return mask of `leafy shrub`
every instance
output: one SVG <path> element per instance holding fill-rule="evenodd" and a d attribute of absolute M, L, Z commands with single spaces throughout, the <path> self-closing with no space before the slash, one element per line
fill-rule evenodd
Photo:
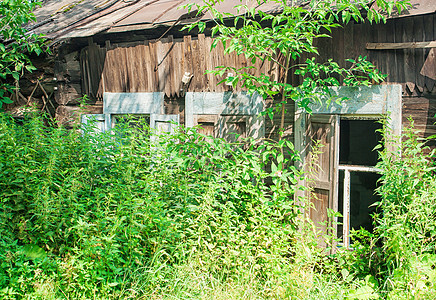
<path fill-rule="evenodd" d="M 415 296 L 419 294 L 422 299 L 427 299 L 425 295 L 430 295 L 436 291 L 436 278 L 432 270 L 436 267 L 436 203 L 435 150 L 431 151 L 426 145 L 427 140 L 418 138 L 414 126 L 413 119 L 410 124 L 404 131 L 398 151 L 390 154 L 386 149 L 380 152 L 381 160 L 378 166 L 382 169 L 381 184 L 378 191 L 381 197 L 380 206 L 383 210 L 382 215 L 376 217 L 376 233 L 381 240 L 383 254 L 387 270 L 385 275 L 386 279 L 386 288 L 391 291 L 387 297 L 392 299 L 399 298 L 399 295 L 411 295 Z M 389 143 L 399 143 L 385 136 Z"/>
<path fill-rule="evenodd" d="M 293 203 L 292 193 L 298 173 L 280 151 L 281 144 L 247 142 L 244 147 L 203 136 L 192 129 L 171 135 L 150 136 L 145 124 L 121 126 L 110 133 L 97 134 L 90 128 L 68 131 L 60 127 L 46 127 L 43 118 L 36 116 L 26 119 L 20 127 L 4 113 L 0 117 L 0 175 L 1 205 L 0 241 L 5 259 L 0 268 L 0 293 L 21 296 L 37 295 L 36 274 L 52 281 L 53 296 L 70 295 L 74 298 L 91 297 L 123 297 L 128 289 L 139 295 L 152 292 L 157 286 L 164 287 L 173 269 L 189 260 L 198 261 L 197 267 L 226 281 L 249 270 L 258 278 L 267 278 L 277 271 L 276 265 L 287 265 L 296 228 L 295 219 L 299 208 Z M 27 249 L 33 249 L 37 257 L 25 253 Z M 272 165 L 272 172 L 265 172 L 267 163 Z M 24 276 L 30 280 L 16 281 Z"/>

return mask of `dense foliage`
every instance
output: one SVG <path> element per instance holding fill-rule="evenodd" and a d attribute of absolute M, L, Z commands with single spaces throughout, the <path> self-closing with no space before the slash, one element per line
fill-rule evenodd
<path fill-rule="evenodd" d="M 296 207 L 292 205 L 292 181 L 296 176 L 273 144 L 258 146 L 247 144 L 244 149 L 217 139 L 206 138 L 192 131 L 179 133 L 169 138 L 163 136 L 151 143 L 144 124 L 133 128 L 117 128 L 114 134 L 91 134 L 44 126 L 43 118 L 37 117 L 27 119 L 22 126 L 16 125 L 10 117 L 2 115 L 0 121 L 0 187 L 2 203 L 0 207 L 0 294 L 4 297 L 35 296 L 42 292 L 58 296 L 65 294 L 72 298 L 110 297 L 123 297 L 147 293 L 164 292 L 172 286 L 165 285 L 167 268 L 197 259 L 199 267 L 227 281 L 249 269 L 254 276 L 265 278 L 275 271 L 274 265 L 283 263 L 292 253 L 291 247 L 294 236 Z M 280 163 L 274 165 L 274 173 L 266 173 L 263 166 L 273 158 Z M 268 179 L 274 183 L 270 187 L 263 183 Z"/>
<path fill-rule="evenodd" d="M 36 1 L 20 0 L 2 0 L 0 3 L 0 92 L 0 109 L 3 103 L 13 103 L 10 96 L 18 86 L 10 83 L 17 82 L 26 70 L 31 72 L 36 69 L 32 65 L 28 55 L 32 53 L 39 55 L 44 51 L 43 46 L 43 41 L 42 37 L 34 34 L 23 26 L 35 20 L 32 10 L 40 3 Z"/>
<path fill-rule="evenodd" d="M 18 125 L 5 113 L 0 118 L 0 299 L 144 299 L 285 299 L 400 299 L 419 295 L 419 299 L 430 299 L 436 291 L 435 217 L 435 177 L 427 155 L 422 152 L 423 146 L 410 132 L 402 145 L 402 155 L 393 156 L 381 151 L 383 175 L 381 188 L 383 215 L 376 217 L 377 226 L 374 233 L 356 232 L 352 251 L 339 251 L 335 256 L 328 256 L 318 247 L 312 224 L 300 214 L 303 203 L 295 203 L 292 197 L 299 174 L 281 154 L 281 145 L 272 143 L 236 145 L 201 135 L 192 130 L 151 139 L 146 125 L 117 128 L 113 134 L 97 134 L 87 128 L 82 132 L 44 126 L 43 118 L 35 116 Z M 269 173 L 263 166 L 272 163 L 272 169 Z"/>
<path fill-rule="evenodd" d="M 284 129 L 285 103 L 294 101 L 306 111 L 310 111 L 310 104 L 329 94 L 328 87 L 343 84 L 349 86 L 378 84 L 385 78 L 366 57 L 348 57 L 346 66 L 341 66 L 333 60 L 318 61 L 318 49 L 314 44 L 315 39 L 331 38 L 332 29 L 339 27 L 353 20 L 357 22 L 382 22 L 395 10 L 400 12 L 410 6 L 410 0 L 313 0 L 307 1 L 261 0 L 235 5 L 236 13 L 222 12 L 219 4 L 225 0 L 203 0 L 200 4 L 192 3 L 186 6 L 190 9 L 196 9 L 199 15 L 207 12 L 213 17 L 209 24 L 201 20 L 186 26 L 190 30 L 195 28 L 202 31 L 211 26 L 211 34 L 216 37 L 211 47 L 216 47 L 217 43 L 222 43 L 226 53 L 233 53 L 246 56 L 247 66 L 239 68 L 228 66 L 219 66 L 210 72 L 223 77 L 226 82 L 235 86 L 240 82 L 242 87 L 252 92 L 256 91 L 265 98 L 277 96 L 282 100 L 274 107 L 269 108 L 267 112 L 270 117 L 275 113 L 281 113 L 280 129 Z M 253 75 L 252 69 L 256 60 L 272 62 L 272 69 L 280 70 L 278 77 L 269 74 Z M 292 75 L 300 79 L 298 84 L 289 80 Z M 265 6 L 270 8 L 270 12 L 264 12 Z M 377 7 L 372 6 L 376 1 Z M 276 8 L 271 11 L 272 5 Z"/>

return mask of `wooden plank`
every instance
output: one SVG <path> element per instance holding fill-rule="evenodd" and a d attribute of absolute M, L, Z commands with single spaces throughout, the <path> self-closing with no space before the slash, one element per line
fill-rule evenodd
<path fill-rule="evenodd" d="M 223 66 L 224 64 L 224 48 L 222 42 L 218 42 L 218 43 L 215 49 L 214 63 L 213 67 L 215 68 L 219 66 Z M 224 84 L 218 84 L 222 79 L 224 77 L 220 76 L 216 76 L 216 83 L 217 83 L 214 90 L 216 92 L 224 92 Z"/>
<path fill-rule="evenodd" d="M 215 59 L 216 51 L 215 49 L 211 50 L 212 41 L 213 41 L 211 37 L 206 37 L 205 40 L 205 48 L 207 52 L 208 50 L 208 54 L 205 54 L 206 64 L 206 69 L 209 70 L 213 70 L 214 66 L 213 66 Z M 216 82 L 217 84 L 216 78 L 212 73 L 211 75 L 210 73 L 206 75 L 207 80 L 207 84 L 206 88 L 208 92 L 215 91 Z"/>
<path fill-rule="evenodd" d="M 404 51 L 405 64 L 404 65 L 404 74 L 405 82 L 410 94 L 415 94 L 415 74 L 417 71 L 415 60 L 415 51 L 409 48 L 405 48 Z M 416 18 L 405 18 L 403 21 L 403 41 L 411 38 L 415 39 L 416 37 L 413 35 L 417 32 L 414 30 L 415 22 Z"/>
<path fill-rule="evenodd" d="M 167 38 L 160 40 L 156 42 L 156 54 L 157 52 L 156 61 L 156 66 L 158 78 L 158 82 L 157 83 L 158 87 L 157 91 L 162 92 L 167 92 L 165 91 L 166 81 L 166 69 L 165 71 L 167 61 L 166 60 L 166 54 L 168 50 L 166 46 L 167 42 Z"/>
<path fill-rule="evenodd" d="M 127 84 L 126 82 L 128 92 L 138 92 L 137 85 L 138 80 L 137 75 L 137 67 L 136 63 L 138 59 L 137 58 L 136 54 L 135 47 L 127 47 L 125 49 L 127 74 Z"/>
<path fill-rule="evenodd" d="M 151 55 L 150 50 L 150 46 L 148 41 L 144 41 L 144 55 L 143 59 L 145 68 L 144 69 L 145 78 L 146 82 L 145 84 L 146 88 L 145 87 L 145 92 L 152 92 L 154 87 L 154 73 Z"/>
<path fill-rule="evenodd" d="M 414 82 L 419 93 L 423 93 L 424 90 L 425 80 L 424 76 L 421 75 L 419 71 L 424 64 L 425 60 L 426 48 L 421 48 L 419 49 L 415 49 L 413 53 L 415 57 L 415 68 L 414 72 L 415 78 Z M 416 16 L 415 19 L 413 36 L 418 40 L 427 40 L 425 29 L 426 29 L 424 21 L 424 16 Z M 435 68 L 436 70 L 436 65 Z"/>
<path fill-rule="evenodd" d="M 144 59 L 146 55 L 146 48 L 144 44 L 141 44 L 137 46 L 138 58 L 137 56 L 138 63 L 138 67 L 137 74 L 139 83 L 138 86 L 138 92 L 150 92 L 147 88 L 147 76 L 146 69 L 147 61 Z"/>
<path fill-rule="evenodd" d="M 184 36 L 184 53 L 185 57 L 184 72 L 190 73 L 192 75 L 194 71 L 193 65 L 193 61 L 191 43 L 191 36 Z M 196 75 L 194 73 L 194 77 L 191 82 L 191 84 L 188 89 L 190 91 L 194 90 L 192 85 L 193 83 L 192 81 L 196 79 L 195 78 Z"/>
<path fill-rule="evenodd" d="M 128 59 L 130 60 L 131 71 L 130 73 L 132 77 L 130 80 L 134 92 L 140 92 L 142 83 L 141 77 L 142 73 L 141 64 L 141 50 L 140 46 L 136 45 L 135 47 L 130 47 L 130 51 Z"/>
<path fill-rule="evenodd" d="M 405 49 L 409 49 L 430 48 L 435 48 L 436 46 L 436 41 L 431 41 L 427 42 L 412 42 L 390 43 L 367 43 L 366 45 L 366 49 L 369 50 L 388 50 Z"/>
<path fill-rule="evenodd" d="M 396 82 L 402 85 L 404 94 L 406 91 L 405 79 L 404 74 L 404 63 L 405 65 L 404 49 L 397 49 L 399 50 L 395 50 L 396 62 L 395 67 L 394 65 L 395 70 L 394 74 L 395 74 L 394 82 Z M 395 29 L 394 40 L 396 42 L 403 42 L 403 28 L 404 24 L 402 19 L 394 19 L 394 31 Z"/>
<path fill-rule="evenodd" d="M 208 77 L 206 73 L 207 69 L 208 71 L 207 61 L 210 55 L 210 52 L 208 47 L 206 43 L 206 40 L 204 34 L 199 34 L 198 36 L 199 50 L 199 61 L 201 72 L 201 79 L 202 77 L 201 84 L 201 91 L 207 91 L 209 83 L 208 82 Z"/>
<path fill-rule="evenodd" d="M 180 70 L 180 62 L 178 59 L 178 49 L 177 45 L 181 44 L 175 41 L 173 36 L 172 35 L 168 37 L 170 46 L 172 49 L 169 54 L 169 69 L 168 71 L 170 76 L 169 89 L 169 97 L 173 97 L 177 94 L 179 93 L 179 85 L 181 81 L 181 78 L 179 74 Z"/>
<path fill-rule="evenodd" d="M 120 48 L 115 48 L 113 53 L 114 55 L 114 69 L 110 71 L 112 72 L 110 73 L 114 73 L 110 75 L 115 75 L 114 78 L 114 87 L 113 91 L 116 92 L 124 92 L 123 86 L 124 87 L 125 86 L 124 81 L 125 76 L 124 71 L 124 67 L 122 58 L 122 54 L 123 50 Z"/>
<path fill-rule="evenodd" d="M 157 58 L 157 44 L 153 40 L 149 42 L 149 50 L 150 56 L 149 67 L 150 69 L 149 74 L 151 74 L 152 80 L 152 85 L 151 87 L 152 91 L 159 91 L 159 78 L 157 70 L 157 63 L 158 65 Z"/>
<path fill-rule="evenodd" d="M 389 26 L 386 25 L 388 24 L 378 24 L 371 27 L 375 29 L 376 30 L 373 30 L 374 35 L 375 35 L 373 40 L 382 41 L 387 41 L 387 39 L 391 38 L 392 40 L 393 36 L 389 36 L 388 31 Z M 386 51 L 384 52 L 375 52 L 371 54 L 377 56 L 377 66 L 380 71 L 384 74 L 389 74 L 389 65 L 387 61 L 387 57 L 391 53 L 387 53 Z"/>
<path fill-rule="evenodd" d="M 173 47 L 174 45 L 173 36 L 168 36 L 167 41 L 165 44 L 165 51 L 166 51 L 164 59 L 165 63 L 165 74 L 166 78 L 165 89 L 165 93 L 167 97 L 171 97 L 172 92 L 173 78 L 173 74 L 172 70 L 175 66 L 171 63 L 173 63 L 172 58 Z"/>
<path fill-rule="evenodd" d="M 199 47 L 199 40 L 197 39 L 193 39 L 192 42 L 192 57 L 194 72 L 194 76 L 191 84 L 193 88 L 193 91 L 197 92 L 201 92 L 203 87 L 202 83 L 203 75 L 203 70 L 201 69 L 200 58 L 201 55 Z"/>
<path fill-rule="evenodd" d="M 436 32 L 435 28 L 436 26 L 435 17 L 436 19 L 435 14 L 430 15 L 424 16 L 424 31 L 426 35 L 426 39 L 436 39 Z M 427 76 L 424 76 L 425 86 L 428 92 L 431 92 L 433 89 L 435 84 L 435 80 Z M 434 54 L 435 52 L 434 48 L 432 51 L 431 49 L 426 51 L 425 57 L 427 58 L 431 50 Z M 422 68 L 421 71 L 422 73 Z"/>
<path fill-rule="evenodd" d="M 391 70 L 395 70 L 396 68 L 395 51 L 385 51 L 387 52 L 382 52 L 382 55 L 380 55 L 381 59 L 385 61 L 386 63 L 386 69 L 382 72 L 388 76 L 386 80 L 388 82 L 392 82 L 393 75 L 391 74 Z M 385 41 L 388 42 L 394 42 L 395 34 L 394 25 L 392 20 L 388 20 L 386 24 L 385 23 L 386 29 Z"/>

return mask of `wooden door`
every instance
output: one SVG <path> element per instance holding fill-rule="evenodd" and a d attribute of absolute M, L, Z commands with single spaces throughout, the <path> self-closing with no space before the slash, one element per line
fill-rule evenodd
<path fill-rule="evenodd" d="M 337 199 L 338 165 L 339 134 L 338 130 L 339 124 L 339 117 L 336 115 L 313 115 L 308 118 L 306 135 L 309 151 L 307 158 L 307 166 L 308 178 L 307 183 L 311 188 L 310 200 L 311 204 L 309 211 L 309 215 L 319 232 L 320 245 L 325 246 L 325 240 L 322 236 L 327 233 L 327 226 L 332 224 L 328 217 L 328 208 L 337 211 L 337 205 L 335 199 Z"/>

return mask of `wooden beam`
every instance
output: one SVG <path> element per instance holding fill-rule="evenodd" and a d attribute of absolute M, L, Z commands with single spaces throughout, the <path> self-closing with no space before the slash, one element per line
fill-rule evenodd
<path fill-rule="evenodd" d="M 428 41 L 426 42 L 415 42 L 393 43 L 367 43 L 366 45 L 366 49 L 369 50 L 385 50 L 406 49 L 413 49 L 432 48 L 436 48 L 436 41 Z"/>

